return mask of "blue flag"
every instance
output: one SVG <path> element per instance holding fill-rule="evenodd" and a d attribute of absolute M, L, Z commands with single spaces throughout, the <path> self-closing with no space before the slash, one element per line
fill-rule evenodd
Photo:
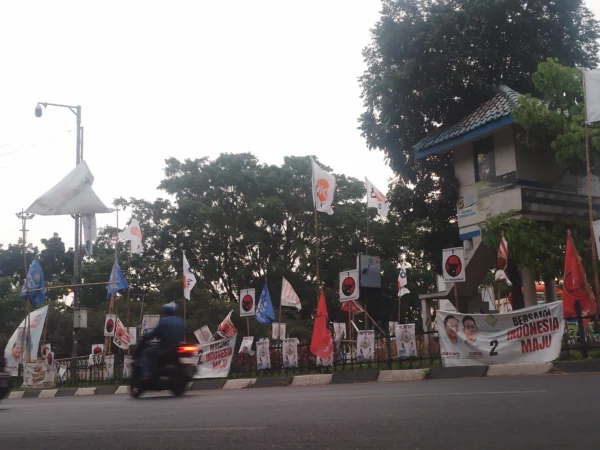
<path fill-rule="evenodd" d="M 120 290 L 128 288 L 128 283 L 124 277 L 120 267 L 116 259 L 112 269 L 111 274 L 107 288 L 107 299 L 111 297 L 112 295 Z"/>
<path fill-rule="evenodd" d="M 265 283 L 259 301 L 257 305 L 255 317 L 259 323 L 268 325 L 275 322 L 275 316 L 273 308 L 272 303 L 268 289 L 267 283 Z"/>
<path fill-rule="evenodd" d="M 20 295 L 21 299 L 26 299 L 28 296 L 31 304 L 42 303 L 45 301 L 45 285 L 43 271 L 36 257 L 35 257 L 30 267 Z M 33 290 L 30 292 L 27 290 Z"/>

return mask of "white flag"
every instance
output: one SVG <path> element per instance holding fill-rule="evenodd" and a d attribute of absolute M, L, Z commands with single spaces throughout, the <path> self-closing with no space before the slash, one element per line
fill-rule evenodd
<path fill-rule="evenodd" d="M 335 192 L 336 182 L 335 177 L 331 174 L 323 170 L 311 157 L 312 171 L 312 183 L 313 199 L 316 210 L 321 212 L 325 212 L 331 216 L 334 212 L 331 206 L 333 202 Z"/>
<path fill-rule="evenodd" d="M 141 254 L 143 249 L 142 244 L 142 234 L 137 219 L 132 218 L 130 224 L 119 235 L 119 239 L 131 242 L 131 253 Z"/>
<path fill-rule="evenodd" d="M 383 217 L 387 217 L 389 210 L 389 203 L 387 199 L 383 193 L 378 189 L 365 177 L 365 181 L 367 193 L 367 207 L 372 208 L 370 207 L 376 208 L 379 215 Z"/>
<path fill-rule="evenodd" d="M 284 306 L 295 307 L 299 312 L 301 309 L 301 304 L 300 300 L 298 296 L 289 282 L 283 277 L 281 295 L 281 305 Z"/>
<path fill-rule="evenodd" d="M 194 275 L 190 270 L 190 266 L 186 257 L 183 253 L 183 275 L 184 297 L 188 300 L 190 300 L 190 294 L 192 289 L 196 283 L 196 279 Z"/>
<path fill-rule="evenodd" d="M 406 288 L 407 284 L 407 274 L 404 261 L 402 261 L 400 268 L 398 279 L 398 296 L 401 297 L 406 294 L 410 293 L 410 291 Z"/>
<path fill-rule="evenodd" d="M 596 69 L 594 70 L 584 71 L 585 83 L 585 104 L 587 112 L 587 123 L 589 124 L 600 121 L 600 69 Z"/>

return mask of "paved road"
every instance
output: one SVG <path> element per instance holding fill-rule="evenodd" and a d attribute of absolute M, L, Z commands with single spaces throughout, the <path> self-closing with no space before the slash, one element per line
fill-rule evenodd
<path fill-rule="evenodd" d="M 0 405 L 0 448 L 5 449 L 193 449 L 204 448 L 215 449 L 318 448 L 341 449 L 528 449 L 600 449 L 600 375 L 585 374 L 503 379 L 432 380 L 414 383 L 345 385 L 302 388 L 251 389 L 234 391 L 210 391 L 190 394 L 183 398 L 155 396 L 134 400 L 126 396 L 105 396 L 3 401 Z"/>

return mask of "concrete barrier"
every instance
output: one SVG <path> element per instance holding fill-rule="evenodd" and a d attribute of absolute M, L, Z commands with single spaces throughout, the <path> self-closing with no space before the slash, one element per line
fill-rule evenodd
<path fill-rule="evenodd" d="M 227 381 L 223 387 L 223 389 L 228 389 L 226 390 L 235 389 L 241 389 L 251 387 L 256 383 L 256 378 L 252 378 L 250 379 L 237 379 L 227 380 Z"/>
<path fill-rule="evenodd" d="M 553 366 L 552 363 L 527 363 L 523 364 L 510 364 L 492 365 L 488 367 L 487 376 L 490 377 L 513 376 L 522 376 L 543 375 L 549 373 Z"/>
<path fill-rule="evenodd" d="M 59 390 L 55 389 L 53 390 L 42 390 L 37 398 L 54 398 Z"/>
<path fill-rule="evenodd" d="M 412 381 L 416 381 L 423 380 L 425 377 L 427 372 L 423 369 L 415 369 L 411 370 L 389 370 L 381 371 L 378 378 L 377 382 L 391 382 Z"/>
<path fill-rule="evenodd" d="M 119 386 L 115 392 L 115 394 L 129 394 L 130 392 L 130 387 L 128 386 Z"/>
<path fill-rule="evenodd" d="M 76 392 L 75 391 L 75 396 L 91 396 L 95 394 L 96 388 L 94 387 L 90 387 L 88 388 L 78 388 Z"/>
<path fill-rule="evenodd" d="M 305 386 L 326 385 L 331 384 L 332 378 L 332 374 L 315 374 L 317 375 L 312 375 L 294 376 L 292 383 L 292 386 Z"/>
<path fill-rule="evenodd" d="M 24 391 L 13 391 L 15 392 L 10 392 L 7 398 L 10 399 L 19 399 L 23 398 L 24 394 Z"/>

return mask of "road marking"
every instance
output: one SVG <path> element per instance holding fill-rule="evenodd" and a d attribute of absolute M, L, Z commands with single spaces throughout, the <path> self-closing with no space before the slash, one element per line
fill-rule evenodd
<path fill-rule="evenodd" d="M 331 400 L 360 399 L 389 398 L 421 397 L 441 397 L 445 396 L 490 395 L 500 395 L 523 394 L 527 394 L 546 393 L 550 391 L 546 390 L 526 390 L 524 391 L 492 391 L 447 393 L 405 394 L 391 395 L 369 396 L 358 396 L 336 397 L 324 397 L 289 399 L 285 399 L 279 400 L 279 402 L 300 401 Z"/>
<path fill-rule="evenodd" d="M 211 427 L 175 428 L 171 427 L 133 428 L 111 428 L 113 427 L 105 429 L 63 429 L 57 430 L 49 429 L 45 430 L 41 429 L 27 429 L 27 435 L 34 434 L 41 434 L 46 435 L 55 433 L 58 434 L 63 434 L 98 433 L 103 434 L 116 432 L 117 433 L 147 432 L 188 432 L 192 430 L 195 431 L 220 431 L 224 432 L 239 431 L 259 431 L 267 429 L 267 427 Z M 0 435 L 15 434 L 22 434 L 22 431 L 0 431 Z"/>

